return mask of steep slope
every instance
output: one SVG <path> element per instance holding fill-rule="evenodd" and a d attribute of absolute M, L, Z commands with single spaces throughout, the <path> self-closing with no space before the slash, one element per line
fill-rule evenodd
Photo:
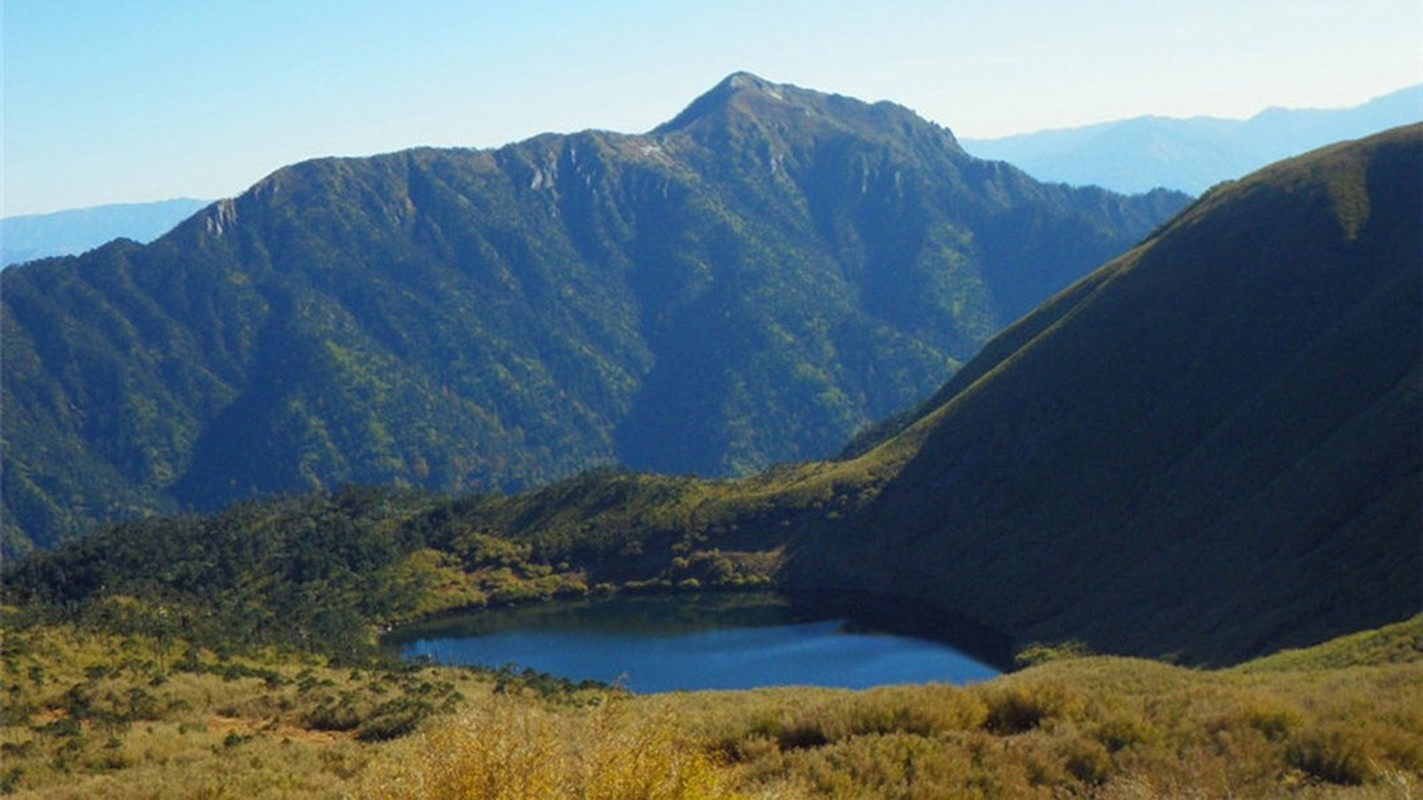
<path fill-rule="evenodd" d="M 794 583 L 882 591 L 927 599 L 1030 641 L 1080 638 L 1106 651 L 1159 655 L 1173 652 L 1191 661 L 1232 660 L 1407 617 L 1419 610 L 1423 559 L 1420 319 L 1423 231 L 1423 126 L 1413 126 L 1278 164 L 1209 194 L 1144 244 L 1077 284 L 997 338 L 945 388 L 917 422 L 862 459 L 883 458 L 887 449 L 914 454 L 852 521 L 800 539 L 789 572 Z"/>
<path fill-rule="evenodd" d="M 1271 108 L 1247 120 L 1200 117 L 1184 119 L 1144 117 L 1081 127 L 1037 132 L 988 140 L 964 140 L 965 148 L 978 156 L 1009 161 L 1040 179 L 1079 185 L 1097 185 L 1118 191 L 1137 192 L 1161 186 L 1198 194 L 1220 181 L 1236 178 L 1272 163 L 1337 141 L 1361 137 L 1386 129 L 1423 120 L 1423 84 L 1394 92 L 1350 109 L 1295 109 Z"/>
<path fill-rule="evenodd" d="M 543 136 L 493 151 L 421 149 L 366 159 L 325 159 L 282 168 L 238 198 L 215 203 L 148 247 L 118 241 L 82 257 L 33 263 L 3 273 L 4 533 L 7 548 L 52 543 L 95 522 L 165 509 L 213 509 L 237 498 L 358 483 L 407 483 L 441 490 L 514 489 L 611 461 L 664 471 L 727 474 L 831 452 L 855 429 L 925 397 L 997 330 L 1089 269 L 1130 246 L 1188 200 L 1164 191 L 1137 198 L 1038 184 L 1013 168 L 966 156 L 948 132 L 888 103 L 870 105 L 735 74 L 668 124 L 643 136 L 597 132 Z"/>
<path fill-rule="evenodd" d="M 1423 307 L 1423 126 L 1413 126 L 1286 161 L 1207 195 L 1138 248 L 1089 275 L 997 337 L 897 434 L 855 459 L 784 466 L 745 478 L 714 481 L 601 470 L 518 495 L 443 497 L 378 488 L 239 505 L 218 514 L 130 522 L 8 567 L 0 578 L 10 602 L 90 609 L 116 598 L 152 608 L 171 602 L 200 609 L 212 634 L 267 640 L 358 642 L 370 626 L 459 605 L 583 592 L 600 584 L 639 587 L 781 585 L 832 593 L 841 604 L 874 608 L 883 596 L 925 603 L 1026 643 L 1079 639 L 1098 651 L 1226 664 L 1411 617 L 1423 606 Z"/>

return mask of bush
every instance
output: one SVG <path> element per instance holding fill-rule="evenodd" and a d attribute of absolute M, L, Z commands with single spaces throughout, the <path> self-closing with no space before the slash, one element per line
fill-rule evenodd
<path fill-rule="evenodd" d="M 434 713 L 435 709 L 431 702 L 405 697 L 401 697 L 377 706 L 359 727 L 356 733 L 356 738 L 361 741 L 383 741 L 401 737 L 414 732 L 420 723 Z"/>
<path fill-rule="evenodd" d="M 680 741 L 673 728 L 661 721 L 625 714 L 612 702 L 596 710 L 556 713 L 511 700 L 493 702 L 463 717 L 437 725 L 426 734 L 409 741 L 405 757 L 384 761 L 369 773 L 365 796 L 387 800 L 445 800 L 530 800 L 553 797 L 576 797 L 591 800 L 696 800 L 734 797 L 705 751 Z"/>
<path fill-rule="evenodd" d="M 1342 785 L 1361 785 L 1375 776 L 1375 763 L 1366 740 L 1353 729 L 1339 725 L 1327 728 L 1307 730 L 1293 737 L 1286 752 L 1287 763 L 1319 779 Z"/>
<path fill-rule="evenodd" d="M 989 715 L 987 706 L 971 693 L 956 687 L 931 685 L 911 687 L 884 687 L 846 696 L 800 711 L 774 729 L 761 731 L 773 736 L 783 749 L 803 749 L 862 735 L 900 733 L 928 736 L 955 731 L 973 730 L 982 726 Z"/>
<path fill-rule="evenodd" d="M 357 709 L 348 704 L 333 704 L 328 702 L 319 706 L 305 715 L 304 720 L 306 727 L 312 730 L 341 732 L 354 730 L 361 724 L 362 718 Z"/>
<path fill-rule="evenodd" d="M 987 688 L 981 695 L 989 708 L 984 724 L 986 730 L 1003 736 L 1024 733 L 1037 727 L 1048 718 L 1074 718 L 1081 715 L 1085 708 L 1085 700 L 1059 684 L 1046 684 L 1026 685 L 1015 685 Z"/>
<path fill-rule="evenodd" d="M 1095 740 L 1078 738 L 1070 740 L 1063 748 L 1062 756 L 1065 767 L 1072 776 L 1083 782 L 1095 785 L 1105 782 L 1113 771 L 1113 762 L 1111 756 L 1103 745 Z"/>
<path fill-rule="evenodd" d="M 1055 644 L 1033 643 L 1022 649 L 1015 657 L 1015 662 L 1021 667 L 1029 667 L 1057 661 L 1085 657 L 1091 655 L 1091 650 L 1086 644 L 1078 640 L 1070 640 Z"/>

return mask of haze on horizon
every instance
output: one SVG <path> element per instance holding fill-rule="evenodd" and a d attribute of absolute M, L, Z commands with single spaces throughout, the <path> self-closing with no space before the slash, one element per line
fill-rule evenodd
<path fill-rule="evenodd" d="M 437 0 L 402 6 L 367 0 L 337 4 L 261 1 L 239 4 L 8 0 L 4 8 L 3 216 L 186 196 L 231 197 L 282 165 L 325 155 L 359 156 L 422 145 L 494 147 L 542 133 L 598 128 L 633 133 L 653 129 L 732 71 L 749 71 L 776 82 L 904 105 L 969 139 L 1150 115 L 1246 118 L 1268 107 L 1329 108 L 1353 106 L 1423 80 L 1423 8 L 1413 0 L 1265 0 L 1249 3 L 1208 0 L 1170 9 L 1124 0 L 1086 0 L 1076 3 L 862 0 L 697 3 L 625 0 L 593 7 L 567 0 L 526 3 Z"/>

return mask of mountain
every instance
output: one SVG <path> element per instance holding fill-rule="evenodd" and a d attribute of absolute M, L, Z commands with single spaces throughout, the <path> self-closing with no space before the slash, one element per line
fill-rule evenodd
<path fill-rule="evenodd" d="M 1247 120 L 1200 117 L 1186 119 L 1147 117 L 991 139 L 962 140 L 965 148 L 978 156 L 1009 161 L 1040 179 L 1078 185 L 1095 185 L 1126 192 L 1140 192 L 1155 187 L 1168 187 L 1197 195 L 1219 182 L 1244 175 L 1270 163 L 1336 142 L 1423 120 L 1423 84 L 1394 92 L 1351 109 L 1269 109 Z"/>
<path fill-rule="evenodd" d="M 0 220 L 0 267 L 47 257 L 78 254 L 117 238 L 124 238 L 145 242 L 155 239 L 204 206 L 208 201 L 180 198 L 171 200 L 148 203 L 116 204 L 42 214 L 8 216 Z"/>
<path fill-rule="evenodd" d="M 753 476 L 716 480 L 597 469 L 531 492 L 450 497 L 387 489 L 363 489 L 238 504 L 214 515 L 185 515 L 126 522 L 5 567 L 6 603 L 37 604 L 148 629 L 142 615 L 180 609 L 183 634 L 205 642 L 327 648 L 350 654 L 370 645 L 371 630 L 449 608 L 620 589 L 778 586 L 831 598 L 862 613 L 877 606 L 997 650 L 1076 641 L 1097 652 L 1171 657 L 1193 665 L 1232 663 L 1418 615 L 1423 548 L 1423 216 L 1423 124 L 1316 151 L 1216 188 L 1129 253 L 1095 271 L 996 337 L 932 398 L 858 458 L 778 466 Z"/>
<path fill-rule="evenodd" d="M 1423 124 L 1285 161 L 1210 192 L 1142 245 L 1095 272 L 1001 334 L 949 382 L 909 426 L 860 458 L 903 463 L 844 523 L 812 532 L 795 544 L 787 575 L 791 583 L 907 595 L 953 610 L 1027 641 L 1077 638 L 1108 652 L 1179 656 L 1194 662 L 1224 661 L 1303 644 L 1416 614 L 1423 566 L 1423 261 Z"/>
<path fill-rule="evenodd" d="M 998 330 L 1103 261 L 1125 250 L 1190 200 L 1162 190 L 1138 197 L 1038 183 L 1011 166 L 969 157 L 948 132 L 889 102 L 873 105 L 741 75 L 730 76 L 669 122 L 642 136 L 593 131 L 539 137 L 495 150 L 419 149 L 370 158 L 317 160 L 282 168 L 239 197 L 211 204 L 147 247 L 121 240 L 85 254 L 3 271 L 4 529 L 6 547 L 48 546 L 97 522 L 164 510 L 213 509 L 238 499 L 348 484 L 409 484 L 442 491 L 515 490 L 612 461 L 642 469 L 722 475 L 832 453 L 855 429 L 922 400 Z"/>
<path fill-rule="evenodd" d="M 1423 124 L 1331 147 L 1265 169 L 1207 194 L 1139 246 L 1084 278 L 996 337 L 928 401 L 856 458 L 779 466 L 750 477 L 716 480 L 599 470 L 520 494 L 448 496 L 370 489 L 234 505 L 220 514 L 133 521 L 21 561 L 2 576 L 11 600 L 99 610 L 110 596 L 192 607 L 193 626 L 246 642 L 315 642 L 350 648 L 372 628 L 453 607 L 585 592 L 602 585 L 628 589 L 778 585 L 865 609 L 889 606 L 900 618 L 930 619 L 940 634 L 969 631 L 984 645 L 1080 642 L 1098 652 L 1175 658 L 1191 664 L 1231 663 L 1412 617 L 1423 605 L 1417 577 L 1423 573 L 1423 207 Z"/>

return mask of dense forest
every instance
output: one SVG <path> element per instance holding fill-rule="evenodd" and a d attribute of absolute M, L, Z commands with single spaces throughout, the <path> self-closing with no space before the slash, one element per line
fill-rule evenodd
<path fill-rule="evenodd" d="M 1190 200 L 1172 191 L 1136 196 L 1038 183 L 1013 167 L 967 156 L 949 132 L 892 103 L 869 104 L 740 75 L 729 77 L 664 126 L 641 136 L 597 132 L 542 136 L 495 150 L 420 149 L 363 159 L 325 159 L 283 167 L 237 198 L 216 202 L 149 246 L 120 241 L 84 255 L 6 269 L 2 276 L 4 545 L 10 553 L 83 534 L 91 525 L 158 511 L 212 511 L 236 500 L 360 484 L 404 484 L 439 491 L 508 491 L 540 485 L 604 463 L 678 474 L 733 475 L 835 452 L 856 430 L 924 399 L 998 330 L 1107 259 L 1127 249 Z"/>

